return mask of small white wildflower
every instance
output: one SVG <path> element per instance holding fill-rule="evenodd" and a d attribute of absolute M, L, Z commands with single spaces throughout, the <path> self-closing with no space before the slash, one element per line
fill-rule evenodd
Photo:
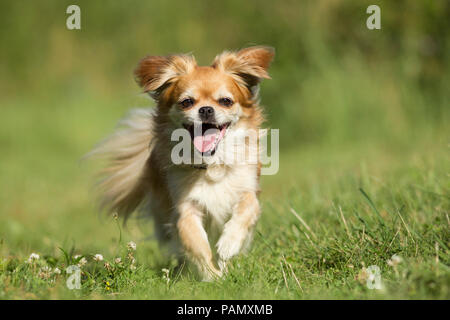
<path fill-rule="evenodd" d="M 396 254 L 395 254 L 391 257 L 392 258 L 388 260 L 387 263 L 390 266 L 395 267 L 403 261 L 402 257 Z"/>
<path fill-rule="evenodd" d="M 137 250 L 136 249 L 136 243 L 132 241 L 131 241 L 129 242 L 128 242 L 127 246 L 128 250 L 133 251 Z"/>
<path fill-rule="evenodd" d="M 118 258 L 114 258 L 116 259 L 114 260 L 116 264 L 120 264 L 122 262 L 120 257 L 116 257 Z"/>
<path fill-rule="evenodd" d="M 81 258 L 78 264 L 79 267 L 81 267 L 87 264 L 87 261 L 85 257 Z"/>
<path fill-rule="evenodd" d="M 39 254 L 33 253 L 32 252 L 27 261 L 28 263 L 32 263 L 35 260 L 39 260 L 40 258 Z"/>
<path fill-rule="evenodd" d="M 359 272 L 356 278 L 361 284 L 367 283 L 366 282 L 369 276 L 369 273 L 368 273 L 366 268 L 364 266 Z"/>
<path fill-rule="evenodd" d="M 93 260 L 98 262 L 103 261 L 104 258 L 103 257 L 101 254 L 95 254 L 93 258 Z"/>
<path fill-rule="evenodd" d="M 132 271 L 136 270 L 136 266 L 133 264 L 130 265 L 130 270 L 134 270 Z"/>
<path fill-rule="evenodd" d="M 81 257 L 81 255 L 76 255 L 75 254 L 74 259 L 77 259 Z"/>
<path fill-rule="evenodd" d="M 38 277 L 39 277 L 43 279 L 49 279 L 51 275 L 51 268 L 47 266 L 41 267 L 38 273 Z"/>
<path fill-rule="evenodd" d="M 61 270 L 59 268 L 55 267 L 55 269 L 53 271 L 54 274 L 59 274 L 57 275 L 61 274 Z"/>
<path fill-rule="evenodd" d="M 30 255 L 30 259 L 39 259 L 40 258 L 39 254 L 33 253 Z"/>
<path fill-rule="evenodd" d="M 164 268 L 162 269 L 163 275 L 162 279 L 163 278 L 168 284 L 170 281 L 169 273 L 170 271 L 168 269 Z"/>

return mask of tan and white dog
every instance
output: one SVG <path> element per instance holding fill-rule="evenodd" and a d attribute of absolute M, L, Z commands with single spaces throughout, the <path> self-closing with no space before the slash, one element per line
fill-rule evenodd
<path fill-rule="evenodd" d="M 274 56 L 273 48 L 257 46 L 234 52 L 225 52 L 217 56 L 211 66 L 197 66 L 195 59 L 189 55 L 149 56 L 141 60 L 135 72 L 138 84 L 156 100 L 157 108 L 132 111 L 129 117 L 121 121 L 118 130 L 95 149 L 92 154 L 104 156 L 108 162 L 99 185 L 102 192 L 102 206 L 125 217 L 137 209 L 147 212 L 154 218 L 157 235 L 161 243 L 169 244 L 180 256 L 185 255 L 195 264 L 204 280 L 209 280 L 222 275 L 226 270 L 226 262 L 249 245 L 253 228 L 260 214 L 260 206 L 258 201 L 260 166 L 260 161 L 222 162 L 230 151 L 226 144 L 249 144 L 247 139 L 236 139 L 249 130 L 258 130 L 263 120 L 262 112 L 258 104 L 258 85 L 261 79 L 269 77 L 267 70 Z M 178 129 L 189 133 L 193 163 L 174 163 L 172 133 Z M 258 148 L 244 149 L 243 159 L 247 159 L 249 153 L 259 153 Z"/>

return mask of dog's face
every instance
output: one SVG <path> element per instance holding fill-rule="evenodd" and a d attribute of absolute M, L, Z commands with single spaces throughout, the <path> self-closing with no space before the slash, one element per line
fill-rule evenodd
<path fill-rule="evenodd" d="M 224 52 L 216 58 L 211 66 L 198 66 L 192 56 L 179 55 L 164 57 L 157 57 L 151 56 L 143 59 L 136 70 L 136 74 L 139 84 L 157 100 L 160 111 L 166 114 L 173 128 L 184 128 L 189 131 L 195 149 L 203 156 L 213 156 L 221 142 L 227 135 L 231 131 L 241 127 L 257 127 L 261 121 L 261 116 L 256 106 L 258 84 L 262 78 L 269 78 L 267 70 L 274 54 L 272 48 L 260 47 L 252 47 L 236 52 Z"/>
<path fill-rule="evenodd" d="M 177 98 L 170 111 L 170 116 L 173 122 L 178 126 L 182 126 L 188 130 L 191 136 L 195 149 L 205 155 L 210 155 L 215 153 L 216 148 L 225 136 L 227 131 L 235 126 L 241 117 L 243 112 L 243 108 L 241 104 L 246 97 L 239 89 L 232 77 L 221 71 L 211 67 L 197 67 L 190 73 L 181 77 L 178 82 L 175 96 Z"/>

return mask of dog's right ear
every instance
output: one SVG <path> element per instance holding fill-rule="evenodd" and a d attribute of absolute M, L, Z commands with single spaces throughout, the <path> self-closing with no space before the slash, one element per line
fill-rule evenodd
<path fill-rule="evenodd" d="M 161 94 L 167 87 L 176 82 L 179 76 L 191 72 L 196 65 L 194 57 L 189 55 L 173 55 L 171 56 L 148 56 L 140 61 L 134 73 L 137 81 L 144 91 L 150 93 L 157 100 Z"/>
<path fill-rule="evenodd" d="M 258 84 L 263 79 L 270 79 L 268 71 L 270 64 L 274 57 L 275 53 L 274 49 L 272 47 L 262 46 L 252 46 L 254 47 L 249 47 L 236 52 L 230 52 L 226 51 L 216 57 L 212 65 L 213 68 L 219 69 L 233 76 L 237 82 L 247 88 L 253 97 L 257 97 L 258 91 Z"/>

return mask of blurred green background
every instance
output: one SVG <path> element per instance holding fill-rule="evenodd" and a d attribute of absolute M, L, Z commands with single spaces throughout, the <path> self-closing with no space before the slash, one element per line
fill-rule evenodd
<path fill-rule="evenodd" d="M 115 225 L 98 223 L 91 186 L 91 168 L 79 161 L 97 142 L 111 132 L 118 119 L 133 107 L 154 105 L 151 101 L 143 98 L 132 74 L 137 62 L 146 55 L 192 52 L 200 64 L 210 64 L 215 55 L 226 49 L 238 49 L 250 45 L 268 45 L 276 48 L 276 56 L 270 71 L 272 79 L 262 82 L 261 99 L 268 117 L 267 126 L 280 129 L 281 151 L 280 173 L 276 176 L 263 178 L 263 200 L 269 200 L 289 189 L 292 184 L 314 186 L 319 176 L 324 183 L 334 174 L 402 166 L 405 154 L 430 156 L 433 163 L 448 161 L 449 115 L 450 1 L 271 1 L 260 0 L 238 1 L 73 1 L 33 1 L 0 1 L 0 237 L 6 244 L 2 248 L 4 254 L 30 253 L 35 250 L 59 252 L 55 246 L 75 243 L 89 248 L 107 247 Z M 68 30 L 66 9 L 71 3 L 81 6 L 81 30 Z M 374 3 L 381 7 L 381 30 L 368 30 L 366 7 Z"/>
<path fill-rule="evenodd" d="M 148 54 L 162 55 L 170 53 L 192 52 L 201 64 L 209 64 L 215 55 L 225 49 L 236 49 L 255 44 L 272 45 L 278 54 L 271 70 L 272 80 L 263 84 L 262 97 L 271 126 L 282 129 L 282 147 L 288 147 L 326 142 L 337 143 L 369 142 L 372 138 L 405 141 L 414 141 L 418 127 L 431 129 L 441 126 L 448 116 L 449 85 L 449 1 L 380 1 L 382 30 L 367 30 L 366 25 L 366 9 L 371 1 L 238 1 L 213 2 L 195 1 L 76 1 L 82 12 L 82 29 L 72 31 L 65 28 L 65 10 L 71 1 L 44 1 L 38 4 L 26 4 L 20 1 L 1 1 L 0 34 L 2 45 L 0 56 L 0 80 L 2 104 L 23 102 L 18 109 L 40 109 L 47 118 L 68 110 L 73 103 L 79 109 L 93 109 L 82 98 L 115 101 L 139 93 L 131 73 L 139 59 Z M 121 112 L 130 106 L 121 104 Z M 117 114 L 117 106 L 110 110 Z"/>

